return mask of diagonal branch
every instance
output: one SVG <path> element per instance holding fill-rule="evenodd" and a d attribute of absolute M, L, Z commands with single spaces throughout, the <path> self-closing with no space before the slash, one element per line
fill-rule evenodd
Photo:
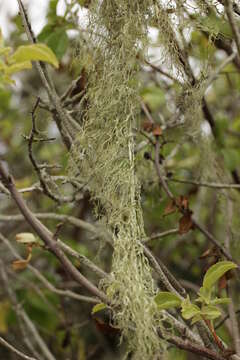
<path fill-rule="evenodd" d="M 99 298 L 104 302 L 108 302 L 106 295 L 102 292 L 86 278 L 77 270 L 59 247 L 57 243 L 54 239 L 53 234 L 38 220 L 27 206 L 24 200 L 17 190 L 12 176 L 8 174 L 7 170 L 3 166 L 2 162 L 0 162 L 0 176 L 2 177 L 2 181 L 9 191 L 13 199 L 26 220 L 33 229 L 43 241 L 49 249 L 60 261 L 64 268 L 75 281 L 87 289 L 91 293 Z"/>
<path fill-rule="evenodd" d="M 62 106 L 61 101 L 55 89 L 54 85 L 47 68 L 44 63 L 40 62 L 35 62 L 37 70 L 44 86 L 47 92 L 49 100 L 54 108 L 54 110 L 52 111 L 54 119 L 61 135 L 64 143 L 69 151 L 71 147 L 75 136 L 76 131 L 79 131 L 80 126 L 70 115 Z M 21 0 L 17 0 L 24 27 L 29 41 L 34 44 L 36 41 L 30 25 L 26 11 L 23 5 Z"/>
<path fill-rule="evenodd" d="M 183 209 L 176 203 L 175 198 L 168 186 L 164 176 L 162 173 L 162 171 L 159 160 L 159 155 L 160 145 L 158 137 L 156 138 L 155 153 L 155 166 L 156 170 L 160 183 L 162 186 L 168 197 L 173 201 L 175 205 L 179 210 L 180 212 L 185 213 Z M 240 270 L 240 265 L 236 263 L 233 259 L 230 253 L 216 240 L 214 236 L 210 233 L 200 224 L 193 218 L 192 217 L 192 221 L 194 225 L 200 232 L 204 234 L 207 239 L 216 246 L 223 255 L 229 260 L 235 262 L 237 266 L 238 266 L 238 270 Z"/>
<path fill-rule="evenodd" d="M 27 360 L 35 360 L 37 359 L 26 355 L 22 352 L 17 349 L 12 345 L 4 339 L 1 336 L 0 338 L 0 344 L 7 348 L 8 349 L 12 352 L 17 355 L 21 358 Z"/>

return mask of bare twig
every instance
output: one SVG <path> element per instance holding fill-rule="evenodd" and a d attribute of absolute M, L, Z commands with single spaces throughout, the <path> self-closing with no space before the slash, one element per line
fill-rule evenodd
<path fill-rule="evenodd" d="M 35 360 L 37 359 L 26 355 L 22 352 L 17 349 L 12 345 L 1 337 L 0 338 L 0 344 L 7 348 L 8 349 L 12 352 L 17 355 L 21 358 L 27 360 Z"/>
<path fill-rule="evenodd" d="M 179 210 L 181 212 L 184 214 L 184 209 L 183 209 L 177 204 L 174 196 L 169 188 L 165 179 L 166 179 L 162 173 L 162 171 L 159 160 L 159 155 L 160 145 L 158 137 L 157 137 L 156 141 L 155 152 L 155 164 L 156 170 L 160 183 L 162 186 L 168 197 L 174 202 L 176 206 Z M 214 236 L 210 233 L 200 224 L 193 218 L 192 217 L 192 222 L 197 229 L 204 234 L 207 239 L 216 246 L 223 255 L 229 260 L 235 262 L 239 270 L 240 270 L 240 265 L 236 263 L 236 261 L 234 261 L 232 257 L 226 249 L 216 240 Z"/>
<path fill-rule="evenodd" d="M 202 182 L 194 180 L 188 180 L 171 178 L 165 177 L 166 182 L 167 181 L 179 183 L 194 185 L 198 186 L 211 188 L 216 189 L 227 189 L 231 190 L 232 189 L 240 189 L 240 184 L 226 184 L 218 183 Z"/>
<path fill-rule="evenodd" d="M 64 296 L 75 299 L 75 300 L 84 301 L 90 303 L 99 303 L 98 299 L 81 295 L 73 292 L 69 290 L 64 290 L 58 289 L 54 286 L 42 275 L 40 271 L 33 266 L 29 264 L 28 263 L 27 267 L 49 290 L 59 295 Z M 16 259 L 22 260 L 22 258 L 16 250 L 11 244 L 6 237 L 4 237 L 0 232 L 0 240 L 5 244 L 12 254 Z"/>
<path fill-rule="evenodd" d="M 233 288 L 233 284 L 229 282 L 227 285 L 227 292 L 229 297 L 229 301 L 228 308 L 230 319 L 232 334 L 234 342 L 236 354 L 240 357 L 240 336 L 238 322 L 234 306 L 233 299 L 233 295 L 234 293 Z M 233 213 L 233 205 L 232 201 L 228 197 L 227 202 L 227 229 L 225 239 L 225 245 L 227 250 L 230 251 L 231 238 L 232 234 L 231 232 Z"/>
<path fill-rule="evenodd" d="M 2 193 L 8 196 L 9 196 L 9 192 L 5 186 L 0 182 L 0 193 Z"/>
<path fill-rule="evenodd" d="M 159 67 L 153 64 L 146 60 L 145 59 L 145 63 L 149 66 L 155 71 L 163 75 L 173 81 L 179 83 L 179 80 L 170 74 L 163 70 Z"/>
<path fill-rule="evenodd" d="M 230 26 L 231 26 L 237 49 L 238 53 L 239 57 L 240 55 L 240 36 L 237 23 L 236 22 L 234 16 L 233 9 L 233 5 L 232 0 L 225 0 L 224 3 L 226 11 L 227 16 L 229 21 Z"/>
<path fill-rule="evenodd" d="M 159 277 L 161 284 L 169 291 L 176 294 L 182 298 L 183 298 L 183 293 L 186 297 L 186 293 L 185 290 L 178 282 L 168 270 L 167 277 L 162 268 L 162 263 L 161 266 L 149 249 L 145 246 L 143 246 L 143 249 L 145 254 L 149 260 Z M 174 286 L 171 282 L 172 279 L 174 279 Z M 168 275 L 170 274 L 171 276 Z"/>
<path fill-rule="evenodd" d="M 169 335 L 167 339 L 168 342 L 173 344 L 179 348 L 206 358 L 213 360 L 225 360 L 227 359 L 224 354 L 219 354 L 219 353 L 202 346 L 199 345 L 189 341 L 190 340 L 184 340 L 179 337 L 173 335 Z"/>
<path fill-rule="evenodd" d="M 143 240 L 143 243 L 145 243 L 153 240 L 162 238 L 166 237 L 170 235 L 177 234 L 179 233 L 179 229 L 175 228 L 177 229 L 172 229 L 164 231 L 159 233 L 155 233 L 148 237 Z M 0 216 L 0 222 L 1 220 L 1 214 Z"/>
<path fill-rule="evenodd" d="M 16 296 L 10 285 L 10 283 L 8 279 L 6 271 L 5 271 L 3 262 L 0 259 L 0 271 L 4 286 L 14 307 L 19 318 L 21 318 L 29 332 L 30 332 L 32 337 L 41 350 L 47 360 L 56 360 L 52 353 L 50 351 L 40 335 L 38 331 L 33 323 L 24 310 L 18 303 Z"/>
<path fill-rule="evenodd" d="M 29 158 L 32 164 L 34 169 L 37 174 L 44 194 L 46 195 L 51 199 L 57 202 L 58 203 L 67 202 L 65 201 L 69 202 L 68 196 L 66 199 L 55 195 L 52 192 L 44 179 L 42 175 L 42 170 L 41 165 L 38 165 L 33 155 L 33 144 L 35 139 L 35 135 L 39 134 L 38 133 L 36 126 L 36 118 L 35 114 L 37 110 L 39 104 L 40 98 L 37 98 L 36 102 L 31 113 L 32 117 L 32 128 L 29 136 L 28 145 L 28 150 Z M 70 199 L 71 202 L 74 198 Z"/>
<path fill-rule="evenodd" d="M 2 163 L 0 161 L 0 173 L 3 182 L 10 192 L 13 199 L 21 212 L 24 216 L 26 220 L 33 229 L 43 241 L 49 249 L 59 260 L 65 269 L 75 281 L 83 286 L 91 293 L 95 296 L 99 297 L 103 302 L 108 302 L 106 295 L 102 292 L 86 278 L 77 270 L 66 256 L 58 246 L 56 241 L 54 241 L 52 234 L 34 215 L 27 206 L 23 199 L 16 189 L 12 176 L 8 174 Z"/>
<path fill-rule="evenodd" d="M 56 92 L 54 85 L 47 69 L 44 63 L 40 62 L 36 62 L 35 64 L 43 84 L 48 94 L 48 96 L 52 106 L 54 107 L 53 113 L 56 124 L 62 137 L 63 141 L 68 149 L 70 149 L 75 136 L 76 131 L 79 131 L 80 127 L 78 123 L 72 118 L 66 110 L 62 107 L 60 99 Z M 17 0 L 18 2 L 20 14 L 22 18 L 23 24 L 28 38 L 31 43 L 36 43 L 36 40 L 31 29 L 30 23 L 29 23 L 26 11 L 23 5 L 21 0 Z"/>

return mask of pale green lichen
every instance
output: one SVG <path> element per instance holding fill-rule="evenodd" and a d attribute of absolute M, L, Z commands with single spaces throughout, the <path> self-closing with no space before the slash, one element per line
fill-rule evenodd
<path fill-rule="evenodd" d="M 97 1 L 91 9 L 90 21 L 91 37 L 94 48 L 92 55 L 94 60 L 87 67 L 88 86 L 86 95 L 88 104 L 83 123 L 82 130 L 78 135 L 72 150 L 72 163 L 71 167 L 89 187 L 92 197 L 99 206 L 99 213 L 112 234 L 114 250 L 112 264 L 111 280 L 101 284 L 106 290 L 113 309 L 115 324 L 121 328 L 124 336 L 128 342 L 128 349 L 133 352 L 136 359 L 150 359 L 163 348 L 157 332 L 160 322 L 156 315 L 154 302 L 155 288 L 150 267 L 147 260 L 144 256 L 140 240 L 145 237 L 140 201 L 139 185 L 135 175 L 134 152 L 134 139 L 132 130 L 139 108 L 136 59 L 147 38 L 147 23 L 152 11 L 152 0 L 142 2 L 131 0 L 105 0 L 100 5 Z"/>
<path fill-rule="evenodd" d="M 187 63 L 177 41 L 168 13 L 160 3 L 153 0 L 104 0 L 100 2 L 95 0 L 89 12 L 89 38 L 92 46 L 85 45 L 81 48 L 80 53 L 87 78 L 87 87 L 86 94 L 81 101 L 85 106 L 81 130 L 77 135 L 72 149 L 69 169 L 88 187 L 95 202 L 97 214 L 106 225 L 112 236 L 114 249 L 112 263 L 111 279 L 102 284 L 110 300 L 114 315 L 114 323 L 122 329 L 123 336 L 127 339 L 129 351 L 133 352 L 135 359 L 153 359 L 154 355 L 164 350 L 165 343 L 160 339 L 157 332 L 158 326 L 164 331 L 153 301 L 156 291 L 149 264 L 143 253 L 143 249 L 140 240 L 145 237 L 140 198 L 139 184 L 135 174 L 134 137 L 132 130 L 139 112 L 138 81 L 138 61 L 144 52 L 148 39 L 147 33 L 149 24 L 159 28 L 165 56 L 175 69 L 185 80 L 185 92 L 179 99 L 179 105 L 189 132 L 193 132 L 196 124 L 200 127 L 201 115 L 201 85 L 193 87 L 187 77 L 191 77 Z"/>

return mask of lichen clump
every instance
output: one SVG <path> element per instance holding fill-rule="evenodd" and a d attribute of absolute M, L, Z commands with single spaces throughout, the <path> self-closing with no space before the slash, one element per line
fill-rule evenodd
<path fill-rule="evenodd" d="M 183 81 L 183 96 L 180 95 L 178 103 L 179 113 L 183 115 L 184 122 L 191 133 L 195 133 L 195 125 L 199 128 L 201 120 L 201 109 L 202 87 L 200 82 L 194 84 L 193 74 L 180 46 L 171 20 L 164 6 L 154 0 L 108 0 L 98 1 L 91 1 L 89 12 L 89 43 L 81 47 L 80 52 L 87 80 L 86 94 L 82 99 L 84 114 L 81 120 L 81 130 L 78 134 L 71 155 L 71 169 L 89 189 L 96 206 L 97 215 L 112 234 L 114 248 L 110 281 L 106 281 L 102 284 L 105 288 L 113 309 L 115 324 L 120 327 L 129 345 L 129 351 L 133 353 L 136 359 L 151 359 L 164 348 L 164 342 L 158 338 L 157 330 L 161 323 L 156 311 L 153 299 L 156 291 L 149 264 L 143 253 L 141 241 L 145 237 L 140 200 L 139 184 L 135 172 L 134 145 L 134 136 L 132 132 L 140 107 L 138 74 L 140 61 L 144 59 L 148 43 L 148 26 L 156 26 L 159 30 L 164 58 Z M 180 5 L 178 11 L 182 11 Z"/>
<path fill-rule="evenodd" d="M 137 64 L 147 40 L 147 25 L 153 10 L 153 4 L 151 0 L 140 1 L 132 0 L 106 0 L 98 3 L 93 4 L 90 13 L 90 20 L 89 27 L 93 46 L 91 56 L 93 60 L 86 65 L 88 84 L 86 95 L 88 106 L 83 119 L 82 130 L 78 135 L 72 151 L 72 168 L 80 176 L 82 181 L 88 184 L 93 198 L 97 205 L 97 212 L 112 233 L 114 250 L 112 264 L 111 280 L 102 284 L 105 288 L 113 309 L 115 324 L 122 329 L 123 336 L 128 340 L 129 352 L 133 352 L 136 359 L 152 359 L 155 353 L 160 351 L 162 344 L 157 334 L 158 320 L 156 319 L 154 302 L 155 288 L 148 262 L 144 255 L 140 240 L 145 237 L 140 201 L 139 185 L 135 176 L 134 153 L 134 140 L 132 129 L 139 110 L 138 85 L 137 76 L 138 68 Z"/>

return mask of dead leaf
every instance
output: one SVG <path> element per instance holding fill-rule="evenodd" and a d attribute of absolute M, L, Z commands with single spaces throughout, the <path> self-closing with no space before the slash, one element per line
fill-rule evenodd
<path fill-rule="evenodd" d="M 15 271 L 22 270 L 24 270 L 26 268 L 30 261 L 32 256 L 32 246 L 31 245 L 27 246 L 27 252 L 28 250 L 27 257 L 25 260 L 21 259 L 22 260 L 17 260 L 13 261 L 12 266 Z"/>
<path fill-rule="evenodd" d="M 145 120 L 142 125 L 143 130 L 149 133 L 152 132 L 152 131 L 154 127 L 153 121 L 152 123 L 150 120 Z"/>
<path fill-rule="evenodd" d="M 210 248 L 209 248 L 204 252 L 203 253 L 199 258 L 199 259 L 203 259 L 211 257 L 215 257 L 219 258 L 220 255 L 218 250 L 215 246 Z"/>
<path fill-rule="evenodd" d="M 160 126 L 158 125 L 154 127 L 153 131 L 153 135 L 156 136 L 161 136 L 163 132 Z"/>
<path fill-rule="evenodd" d="M 189 201 L 187 197 L 185 196 L 181 196 L 183 195 L 179 196 L 176 200 L 176 204 L 183 210 L 188 210 L 189 208 Z"/>
<path fill-rule="evenodd" d="M 162 215 L 166 216 L 175 212 L 176 212 L 177 208 L 177 207 L 174 200 L 171 200 L 167 205 L 165 209 L 164 210 L 164 214 Z"/>
<path fill-rule="evenodd" d="M 16 241 L 23 244 L 33 244 L 37 242 L 36 238 L 35 237 L 32 233 L 19 233 L 17 234 L 16 235 Z"/>
<path fill-rule="evenodd" d="M 27 267 L 28 263 L 28 261 L 26 260 L 17 260 L 13 262 L 12 265 L 13 270 L 17 271 L 19 270 L 23 270 Z"/>
<path fill-rule="evenodd" d="M 179 221 L 179 234 L 183 234 L 187 233 L 193 228 L 193 224 L 190 211 L 181 217 Z"/>
<path fill-rule="evenodd" d="M 218 285 L 218 287 L 219 291 L 220 291 L 226 288 L 227 284 L 227 278 L 225 273 L 219 280 Z"/>
<path fill-rule="evenodd" d="M 110 324 L 106 323 L 101 319 L 97 317 L 94 317 L 94 319 L 97 329 L 102 333 L 106 335 L 119 335 L 120 333 L 120 329 L 117 327 L 113 326 Z"/>

